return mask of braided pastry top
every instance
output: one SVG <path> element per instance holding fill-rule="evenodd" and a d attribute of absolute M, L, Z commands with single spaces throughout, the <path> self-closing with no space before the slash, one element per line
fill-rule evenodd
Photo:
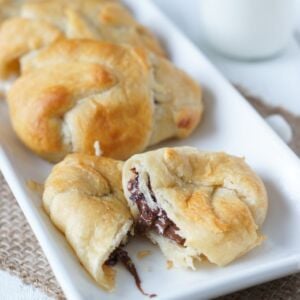
<path fill-rule="evenodd" d="M 15 15 L 3 22 L 0 28 L 0 78 L 7 78 L 12 75 L 16 75 L 19 71 L 19 61 L 24 55 L 28 54 L 32 51 L 46 46 L 61 37 L 72 38 L 86 38 L 109 41 L 120 44 L 125 43 L 146 48 L 160 55 L 165 55 L 163 50 L 154 36 L 134 19 L 126 8 L 118 0 L 32 0 L 19 4 L 20 8 L 13 13 L 9 13 L 8 8 L 12 9 L 10 6 L 0 3 L 0 8 L 4 11 L 6 16 Z"/>
<path fill-rule="evenodd" d="M 60 40 L 23 62 L 24 75 L 19 78 L 13 86 L 8 96 L 11 118 L 14 129 L 25 144 L 39 155 L 51 161 L 58 161 L 70 152 L 95 153 L 94 145 L 99 142 L 103 155 L 119 159 L 124 159 L 164 139 L 175 136 L 182 138 L 190 134 L 198 123 L 203 112 L 200 86 L 184 73 L 176 68 L 167 60 L 141 49 L 88 40 Z"/>

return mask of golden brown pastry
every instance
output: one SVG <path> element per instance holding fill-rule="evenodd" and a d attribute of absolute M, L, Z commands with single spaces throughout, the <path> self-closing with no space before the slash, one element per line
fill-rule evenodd
<path fill-rule="evenodd" d="M 261 180 L 247 165 L 243 159 L 222 153 L 201 152 L 194 148 L 187 147 L 179 148 L 165 148 L 133 156 L 124 164 L 122 180 L 125 194 L 135 220 L 136 232 L 145 233 L 154 243 L 158 244 L 165 256 L 177 266 L 196 268 L 195 263 L 205 258 L 212 263 L 223 266 L 242 255 L 261 243 L 263 238 L 259 231 L 267 213 L 267 196 L 265 188 Z"/>
<path fill-rule="evenodd" d="M 121 178 L 122 163 L 108 158 L 88 156 L 76 154 L 72 154 L 65 158 L 66 159 L 54 167 L 45 184 L 43 199 L 44 208 L 54 224 L 64 235 L 74 250 L 80 261 L 85 268 L 97 282 L 101 287 L 107 290 L 112 290 L 114 286 L 115 271 L 108 263 L 111 255 L 126 239 L 133 222 L 122 191 Z"/>
<path fill-rule="evenodd" d="M 1 27 L 1 23 L 5 21 L 8 18 L 10 18 L 18 14 L 19 10 L 20 7 L 23 2 L 23 0 L 0 0 L 0 29 Z M 0 101 L 6 98 L 6 94 L 15 78 L 9 78 L 9 76 L 5 78 L 5 81 L 0 75 Z M 14 68 L 13 64 L 9 67 L 14 70 Z M 0 66 L 2 62 L 0 60 Z"/>
<path fill-rule="evenodd" d="M 5 79 L 18 74 L 20 60 L 23 56 L 46 46 L 61 37 L 72 38 L 86 38 L 109 41 L 120 44 L 125 43 L 146 48 L 160 55 L 165 54 L 156 38 L 150 33 L 148 29 L 137 23 L 128 11 L 119 1 L 107 0 L 30 0 L 22 4 L 18 15 L 5 21 L 0 28 L 0 78 Z"/>
<path fill-rule="evenodd" d="M 20 77 L 13 86 L 8 96 L 8 100 L 13 127 L 20 138 L 28 147 L 41 156 L 51 161 L 59 161 L 69 152 L 95 153 L 95 148 L 104 155 L 118 159 L 125 159 L 149 146 L 171 137 L 183 138 L 189 135 L 199 122 L 203 110 L 200 86 L 183 72 L 179 70 L 167 60 L 150 53 L 144 49 L 88 40 L 60 40 L 23 62 L 24 75 Z"/>

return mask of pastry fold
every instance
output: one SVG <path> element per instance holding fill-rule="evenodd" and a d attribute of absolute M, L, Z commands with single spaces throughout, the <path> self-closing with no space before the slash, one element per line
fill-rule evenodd
<path fill-rule="evenodd" d="M 122 162 L 116 161 L 108 158 L 96 157 L 86 155 L 74 154 L 64 158 L 66 159 L 54 167 L 45 184 L 43 199 L 44 208 L 54 224 L 64 235 L 74 250 L 80 261 L 85 268 L 97 282 L 100 286 L 107 290 L 112 290 L 114 286 L 115 272 L 112 267 L 105 263 L 109 258 L 110 254 L 122 244 L 127 239 L 127 235 L 133 223 L 127 204 L 122 191 L 121 176 Z"/>
<path fill-rule="evenodd" d="M 203 108 L 201 88 L 195 81 L 164 58 L 155 55 L 145 49 L 88 40 L 60 40 L 23 61 L 23 74 L 15 83 L 7 96 L 12 124 L 18 136 L 28 147 L 42 157 L 55 162 L 61 160 L 67 153 L 76 152 L 95 154 L 95 143 L 100 146 L 103 155 L 117 159 L 125 159 L 149 146 L 172 137 L 183 138 L 191 134 L 201 119 Z"/>
<path fill-rule="evenodd" d="M 158 244 L 165 256 L 177 266 L 196 268 L 196 262 L 205 259 L 222 267 L 261 243 L 264 239 L 259 230 L 266 216 L 268 202 L 265 187 L 260 179 L 241 158 L 236 157 L 223 153 L 202 152 L 190 147 L 182 147 L 180 148 L 166 148 L 135 155 L 125 162 L 123 169 L 123 187 L 125 195 L 135 220 L 136 231 L 146 234 L 154 243 Z"/>
<path fill-rule="evenodd" d="M 128 10 L 121 2 L 114 0 L 55 0 L 33 1 L 22 1 L 18 4 L 18 8 L 11 12 L 12 8 L 10 3 L 6 4 L 9 1 L 1 0 L 5 3 L 0 4 L 0 23 L 2 13 L 5 18 L 11 16 L 2 22 L 0 29 L 0 78 L 5 79 L 9 77 L 18 75 L 20 68 L 20 61 L 23 57 L 48 45 L 61 37 L 73 39 L 74 38 L 84 38 L 111 42 L 121 44 L 123 43 L 145 48 L 159 55 L 166 55 L 158 41 L 150 31 L 136 21 Z"/>

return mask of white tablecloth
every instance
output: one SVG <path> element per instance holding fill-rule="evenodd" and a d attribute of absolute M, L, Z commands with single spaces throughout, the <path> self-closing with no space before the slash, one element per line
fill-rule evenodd
<path fill-rule="evenodd" d="M 247 62 L 237 61 L 223 57 L 208 48 L 202 38 L 198 15 L 197 6 L 199 0 L 153 0 L 185 33 L 188 36 L 196 43 L 207 56 L 221 71 L 231 82 L 242 85 L 253 93 L 262 98 L 267 102 L 276 105 L 280 105 L 300 115 L 300 37 L 298 43 L 292 38 L 283 55 L 271 60 L 255 62 Z M 0 271 L 0 300 L 44 300 L 49 298 L 37 290 L 29 286 L 23 285 L 18 278 L 11 276 L 7 273 Z M 279 133 L 285 135 L 285 131 L 279 122 L 275 121 L 274 127 Z M 297 27 L 300 33 L 300 0 L 298 0 L 299 15 Z"/>

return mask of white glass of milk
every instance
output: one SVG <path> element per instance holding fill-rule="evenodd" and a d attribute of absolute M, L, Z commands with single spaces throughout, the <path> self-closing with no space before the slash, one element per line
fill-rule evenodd
<path fill-rule="evenodd" d="M 217 50 L 227 55 L 243 59 L 259 59 L 272 56 L 282 51 L 287 44 L 292 34 L 295 18 L 296 5 L 295 0 L 199 0 L 200 8 L 200 15 L 201 29 L 209 43 Z"/>

